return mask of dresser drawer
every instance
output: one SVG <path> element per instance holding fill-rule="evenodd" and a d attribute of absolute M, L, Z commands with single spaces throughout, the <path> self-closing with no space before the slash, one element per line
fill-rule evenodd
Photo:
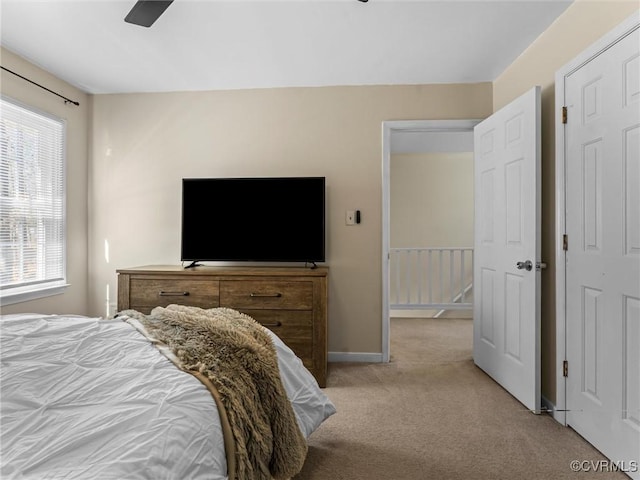
<path fill-rule="evenodd" d="M 130 302 L 131 308 L 146 313 L 156 306 L 166 306 L 170 304 L 177 304 L 193 306 L 204 308 L 213 308 L 219 306 L 219 281 L 200 279 L 141 278 L 131 278 L 130 285 Z"/>
<path fill-rule="evenodd" d="M 308 310 L 313 309 L 313 286 L 312 282 L 275 280 L 220 280 L 220 305 L 240 310 L 245 309 L 275 309 Z"/>
<path fill-rule="evenodd" d="M 312 342 L 313 313 L 309 311 L 283 310 L 260 310 L 240 309 L 241 312 L 245 313 L 253 318 L 264 326 L 268 328 L 278 335 L 283 341 L 297 339 Z"/>
<path fill-rule="evenodd" d="M 307 368 L 313 369 L 313 312 L 302 310 L 252 310 L 242 309 L 241 311 L 250 316 L 273 332 L 299 357 Z"/>
<path fill-rule="evenodd" d="M 278 336 L 303 362 L 306 367 L 311 369 L 313 366 L 313 311 L 279 310 L 254 310 L 242 309 L 241 311 L 249 315 L 264 326 L 268 328 Z"/>

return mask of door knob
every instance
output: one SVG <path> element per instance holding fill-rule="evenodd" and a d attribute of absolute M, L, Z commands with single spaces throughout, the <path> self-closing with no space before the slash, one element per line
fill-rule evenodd
<path fill-rule="evenodd" d="M 529 260 L 528 260 L 524 262 L 517 262 L 516 267 L 520 270 L 524 269 L 528 271 L 531 271 L 533 267 L 533 263 Z"/>

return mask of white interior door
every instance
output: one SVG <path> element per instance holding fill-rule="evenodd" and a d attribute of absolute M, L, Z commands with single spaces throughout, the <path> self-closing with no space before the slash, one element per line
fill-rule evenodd
<path fill-rule="evenodd" d="M 640 150 L 640 34 L 637 28 L 569 75 L 565 79 L 565 104 L 567 108 L 567 123 L 565 127 L 566 161 L 566 232 L 568 240 L 566 259 L 566 356 L 569 365 L 566 386 L 567 423 L 609 458 L 617 462 L 633 478 L 640 479 Z"/>
<path fill-rule="evenodd" d="M 474 362 L 529 409 L 538 414 L 541 406 L 540 377 L 540 273 L 536 265 L 540 260 L 540 87 L 535 87 L 476 126 L 474 130 L 475 223 L 474 282 Z"/>

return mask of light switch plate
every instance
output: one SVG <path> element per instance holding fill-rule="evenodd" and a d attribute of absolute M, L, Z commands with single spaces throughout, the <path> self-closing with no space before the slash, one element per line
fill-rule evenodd
<path fill-rule="evenodd" d="M 355 225 L 355 211 L 353 210 L 348 210 L 350 211 L 346 211 L 346 215 L 345 220 L 346 225 Z"/>

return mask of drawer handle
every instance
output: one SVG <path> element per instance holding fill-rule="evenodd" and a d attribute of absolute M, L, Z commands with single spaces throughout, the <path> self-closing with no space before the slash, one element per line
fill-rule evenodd
<path fill-rule="evenodd" d="M 272 293 L 274 294 L 264 293 L 266 294 L 256 293 L 252 292 L 251 294 L 250 292 L 250 297 L 258 297 L 262 298 L 266 297 L 273 298 L 278 298 L 282 296 L 282 294 L 280 293 Z"/>
<path fill-rule="evenodd" d="M 176 292 L 164 291 L 160 291 L 159 294 L 159 296 L 189 296 L 189 292 L 188 291 L 182 292 Z"/>
<path fill-rule="evenodd" d="M 263 323 L 262 325 L 265 327 L 278 327 L 282 326 L 282 322 L 278 321 L 274 323 Z"/>

